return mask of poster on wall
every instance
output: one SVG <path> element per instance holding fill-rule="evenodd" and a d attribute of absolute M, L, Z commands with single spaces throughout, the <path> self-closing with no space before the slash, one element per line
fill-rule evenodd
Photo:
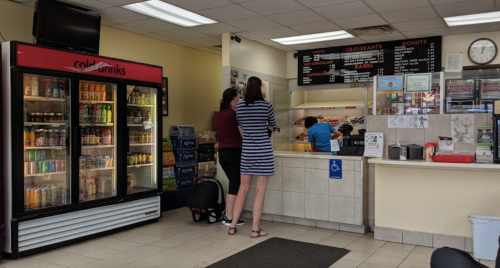
<path fill-rule="evenodd" d="M 164 77 L 163 76 L 162 89 L 162 115 L 164 116 L 168 116 L 168 78 Z"/>
<path fill-rule="evenodd" d="M 264 99 L 264 100 L 269 102 L 269 82 L 266 81 L 262 81 L 262 86 L 261 88 Z"/>
<path fill-rule="evenodd" d="M 428 73 L 424 74 L 406 74 L 405 77 L 405 93 L 418 93 L 427 92 L 431 91 L 432 85 L 432 75 L 431 73 Z"/>
<path fill-rule="evenodd" d="M 474 115 L 462 114 L 451 115 L 451 131 L 452 135 L 453 143 L 474 143 L 473 137 L 474 131 Z"/>
<path fill-rule="evenodd" d="M 478 126 L 477 129 L 477 145 L 480 146 L 492 146 L 493 144 L 493 127 L 491 126 Z"/>
<path fill-rule="evenodd" d="M 402 91 L 403 89 L 403 80 L 404 76 L 402 75 L 395 75 L 393 76 L 379 76 L 377 79 L 377 91 Z"/>
<path fill-rule="evenodd" d="M 383 156 L 384 146 L 384 134 L 379 132 L 369 132 L 365 133 L 365 147 L 364 156 L 367 157 L 381 157 Z"/>

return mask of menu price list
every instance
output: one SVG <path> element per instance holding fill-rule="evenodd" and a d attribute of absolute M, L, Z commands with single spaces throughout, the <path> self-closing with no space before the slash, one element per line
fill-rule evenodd
<path fill-rule="evenodd" d="M 299 51 L 298 56 L 299 67 L 298 70 L 298 85 L 307 85 L 337 83 L 350 83 L 367 82 L 372 81 L 374 75 L 392 75 L 402 73 L 420 73 L 437 72 L 441 70 L 441 37 L 424 38 L 396 41 L 349 46 Z"/>

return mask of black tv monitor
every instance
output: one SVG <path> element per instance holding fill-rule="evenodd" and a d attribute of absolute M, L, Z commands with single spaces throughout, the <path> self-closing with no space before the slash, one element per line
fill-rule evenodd
<path fill-rule="evenodd" d="M 38 0 L 36 4 L 33 25 L 33 35 L 36 39 L 38 44 L 58 48 L 67 49 L 95 54 L 99 54 L 100 29 L 101 17 L 99 13 L 91 10 L 55 0 Z"/>

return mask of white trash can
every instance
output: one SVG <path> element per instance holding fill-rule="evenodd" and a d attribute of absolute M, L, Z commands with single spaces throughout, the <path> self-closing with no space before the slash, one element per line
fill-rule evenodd
<path fill-rule="evenodd" d="M 474 257 L 479 259 L 495 261 L 497 253 L 499 246 L 498 240 L 500 235 L 500 217 L 482 216 L 475 215 L 471 215 L 467 218 L 472 222 L 473 244 L 473 251 Z"/>

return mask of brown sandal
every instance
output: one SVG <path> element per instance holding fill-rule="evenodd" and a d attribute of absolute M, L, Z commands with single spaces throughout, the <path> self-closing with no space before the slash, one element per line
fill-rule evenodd
<path fill-rule="evenodd" d="M 267 232 L 266 234 L 262 234 L 261 236 L 261 233 L 262 229 L 260 227 L 258 231 L 254 230 L 252 230 L 252 234 L 255 233 L 258 235 L 256 236 L 251 236 L 253 235 L 249 236 L 252 238 L 256 238 L 264 236 L 267 236 Z"/>
<path fill-rule="evenodd" d="M 230 227 L 228 231 L 228 235 L 233 235 L 237 233 L 237 229 L 235 226 L 234 228 Z M 231 230 L 234 230 L 233 234 L 232 232 L 231 234 Z"/>

